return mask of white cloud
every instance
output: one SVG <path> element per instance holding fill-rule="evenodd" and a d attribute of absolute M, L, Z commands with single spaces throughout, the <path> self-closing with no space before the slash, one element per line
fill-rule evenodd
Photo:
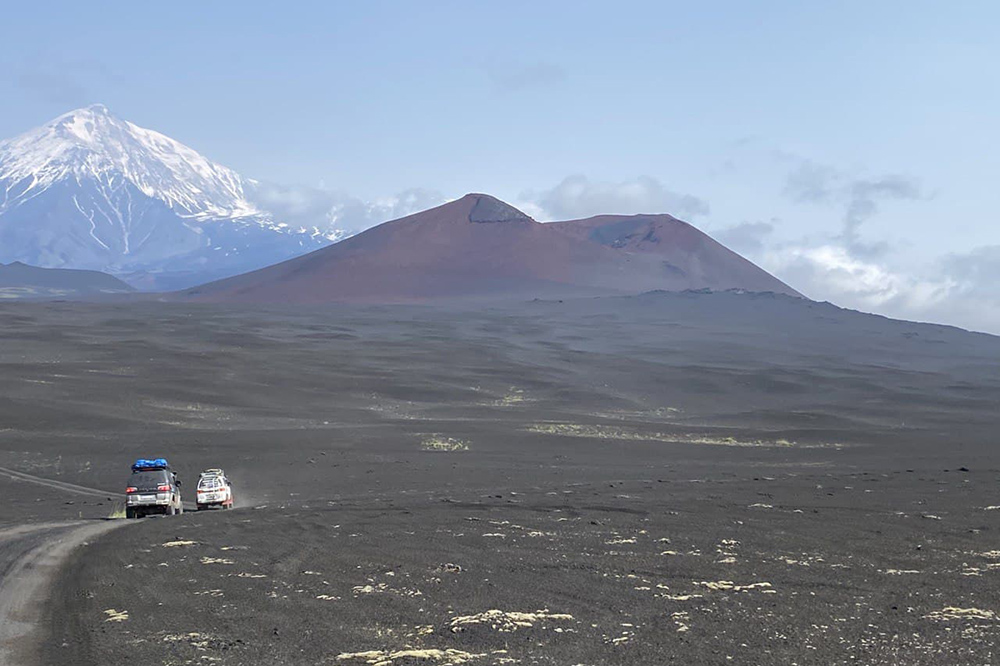
<path fill-rule="evenodd" d="M 1000 248 L 984 248 L 962 255 L 953 255 L 934 265 L 907 269 L 893 266 L 883 258 L 860 258 L 852 255 L 845 247 L 829 244 L 814 246 L 787 244 L 769 247 L 759 257 L 759 264 L 810 298 L 829 301 L 844 307 L 910 320 L 946 323 L 974 330 L 1000 334 L 1000 296 L 994 286 L 1000 273 Z"/>
<path fill-rule="evenodd" d="M 808 295 L 851 307 L 875 309 L 891 304 L 900 304 L 915 308 L 927 307 L 941 300 L 954 285 L 946 280 L 919 280 L 893 270 L 882 264 L 854 257 L 844 247 L 833 245 L 823 245 L 815 247 L 785 246 L 769 249 L 763 262 L 791 280 L 794 286 Z"/>
<path fill-rule="evenodd" d="M 633 180 L 620 182 L 591 181 L 585 175 L 571 175 L 550 190 L 522 192 L 520 206 L 527 213 L 540 220 L 562 220 L 607 214 L 668 213 L 681 218 L 690 218 L 709 213 L 708 202 L 689 194 L 679 194 L 668 189 L 658 180 L 649 176 L 641 176 Z"/>
<path fill-rule="evenodd" d="M 892 202 L 927 200 L 928 196 L 915 178 L 896 174 L 859 175 L 783 153 L 779 160 L 793 163 L 782 188 L 786 197 L 796 203 L 820 205 L 840 212 L 839 224 L 827 233 L 811 237 L 790 238 L 786 224 L 744 223 L 718 231 L 713 235 L 812 299 L 829 301 L 841 306 L 911 320 L 944 323 L 1000 335 L 1000 276 L 1000 246 L 981 247 L 965 253 L 948 255 L 929 262 L 905 261 L 900 248 L 907 238 L 872 241 L 864 237 L 864 226 Z M 803 216 L 812 215 L 804 208 Z"/>
<path fill-rule="evenodd" d="M 361 231 L 386 221 L 392 220 L 442 204 L 447 200 L 439 191 L 411 188 L 395 194 L 372 201 L 365 201 L 352 197 L 341 197 L 336 199 L 329 212 L 329 220 L 334 226 L 354 232 Z"/>
<path fill-rule="evenodd" d="M 269 183 L 258 183 L 254 191 L 249 194 L 257 205 L 273 214 L 276 220 L 295 226 L 314 227 L 354 234 L 381 223 L 444 203 L 446 199 L 439 191 L 413 188 L 371 202 L 340 192 L 304 186 L 288 186 Z"/>

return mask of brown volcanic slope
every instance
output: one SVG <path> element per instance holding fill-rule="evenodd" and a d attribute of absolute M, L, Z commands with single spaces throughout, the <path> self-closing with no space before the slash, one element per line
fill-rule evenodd
<path fill-rule="evenodd" d="M 710 288 L 714 290 L 736 288 L 756 292 L 774 292 L 800 296 L 800 294 L 773 276 L 689 224 L 666 214 L 651 215 L 641 214 L 628 216 L 616 215 L 602 215 L 584 219 L 550 223 L 551 226 L 575 238 L 596 243 L 628 253 L 652 255 L 661 259 L 664 273 L 690 285 L 682 288 Z M 675 287 L 660 287 L 674 291 Z"/>
<path fill-rule="evenodd" d="M 178 294 L 185 299 L 221 302 L 321 303 L 328 302 L 395 303 L 491 298 L 522 298 L 642 292 L 657 289 L 673 291 L 707 288 L 717 290 L 736 288 L 798 295 L 793 289 L 690 226 L 669 216 L 601 217 L 578 221 L 542 224 L 504 202 L 484 194 L 470 194 L 458 200 L 378 226 L 330 247 L 260 270 L 211 283 Z"/>

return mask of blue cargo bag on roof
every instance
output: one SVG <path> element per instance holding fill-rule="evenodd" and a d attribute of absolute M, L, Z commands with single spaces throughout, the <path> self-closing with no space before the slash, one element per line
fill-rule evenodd
<path fill-rule="evenodd" d="M 132 470 L 153 469 L 167 469 L 169 466 L 165 458 L 147 459 L 139 458 L 132 466 Z"/>

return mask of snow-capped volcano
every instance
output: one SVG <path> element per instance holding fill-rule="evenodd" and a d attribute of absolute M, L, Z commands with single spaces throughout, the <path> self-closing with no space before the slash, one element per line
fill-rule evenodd
<path fill-rule="evenodd" d="M 0 179 L 22 186 L 7 189 L 0 204 L 0 213 L 42 193 L 52 185 L 66 178 L 96 180 L 112 188 L 128 182 L 149 197 L 161 200 L 179 213 L 194 218 L 235 218 L 262 214 L 245 197 L 243 179 L 230 169 L 210 162 L 195 151 L 157 132 L 142 128 L 114 116 L 101 104 L 68 113 L 39 128 L 0 144 Z"/>
<path fill-rule="evenodd" d="M 290 227 L 253 203 L 254 182 L 166 136 L 116 117 L 100 104 L 66 113 L 49 123 L 0 144 L 0 262 L 19 261 L 38 266 L 95 269 L 120 275 L 140 273 L 148 277 L 148 286 L 176 287 L 267 265 L 323 246 L 343 235 L 331 229 Z"/>

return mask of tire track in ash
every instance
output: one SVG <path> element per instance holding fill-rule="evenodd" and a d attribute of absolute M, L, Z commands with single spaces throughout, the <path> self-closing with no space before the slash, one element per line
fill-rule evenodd
<path fill-rule="evenodd" d="M 96 497 L 107 498 L 119 494 L 69 483 L 45 478 L 29 474 L 0 466 L 0 474 L 14 480 L 28 482 L 71 493 Z"/>
<path fill-rule="evenodd" d="M 0 530 L 0 666 L 30 666 L 41 663 L 37 657 L 42 637 L 41 625 L 44 610 L 49 600 L 55 575 L 68 557 L 76 548 L 93 538 L 130 523 L 120 520 L 39 523 L 31 525 L 20 525 Z"/>

